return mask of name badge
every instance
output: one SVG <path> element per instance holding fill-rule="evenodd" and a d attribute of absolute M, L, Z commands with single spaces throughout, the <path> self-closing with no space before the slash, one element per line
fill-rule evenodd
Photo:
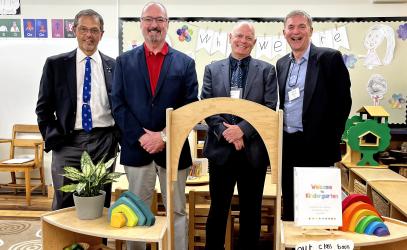
<path fill-rule="evenodd" d="M 230 97 L 236 99 L 241 99 L 242 97 L 242 88 L 235 87 L 231 87 L 230 93 Z"/>
<path fill-rule="evenodd" d="M 299 87 L 295 87 L 297 88 L 291 90 L 291 91 L 288 92 L 289 101 L 295 100 L 296 99 L 300 97 L 300 91 Z"/>

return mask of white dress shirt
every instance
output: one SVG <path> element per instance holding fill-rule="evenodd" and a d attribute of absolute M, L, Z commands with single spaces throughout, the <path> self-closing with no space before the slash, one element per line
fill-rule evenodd
<path fill-rule="evenodd" d="M 100 54 L 97 49 L 95 53 L 89 57 L 91 57 L 90 63 L 91 61 L 91 93 L 90 104 L 92 116 L 92 128 L 101 127 L 109 127 L 115 125 L 114 120 L 111 113 L 111 109 L 109 104 L 102 62 Z M 76 65 L 77 87 L 77 108 L 75 126 L 75 130 L 78 130 L 82 129 L 82 107 L 83 101 L 82 96 L 83 90 L 84 78 L 85 64 L 87 55 L 85 54 L 78 48 L 76 55 Z"/>

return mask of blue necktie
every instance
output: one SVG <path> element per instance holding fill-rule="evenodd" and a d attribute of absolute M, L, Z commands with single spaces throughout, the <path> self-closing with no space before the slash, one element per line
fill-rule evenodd
<path fill-rule="evenodd" d="M 237 88 L 241 88 L 243 92 L 243 72 L 241 67 L 242 65 L 242 61 L 238 61 L 235 69 L 232 73 L 231 80 L 231 87 Z M 237 124 L 237 118 L 236 116 L 232 116 L 232 122 L 233 124 Z"/>
<path fill-rule="evenodd" d="M 91 61 L 90 63 L 91 58 L 90 57 L 86 57 L 85 68 L 84 80 L 83 89 L 83 94 L 82 115 L 82 125 L 83 129 L 87 132 L 90 132 L 92 129 L 92 120 L 90 104 L 91 92 Z"/>

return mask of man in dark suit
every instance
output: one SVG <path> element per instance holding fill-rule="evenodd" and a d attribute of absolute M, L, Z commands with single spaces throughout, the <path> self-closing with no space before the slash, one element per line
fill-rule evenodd
<path fill-rule="evenodd" d="M 204 154 L 209 160 L 210 188 L 211 204 L 206 227 L 206 249 L 211 250 L 224 249 L 225 232 L 228 214 L 235 185 L 237 184 L 239 195 L 239 204 L 240 212 L 239 249 L 256 249 L 260 233 L 261 207 L 266 169 L 269 163 L 267 152 L 264 144 L 259 135 L 249 123 L 241 118 L 226 114 L 221 114 L 206 118 L 209 129 L 204 148 Z M 250 54 L 256 42 L 255 31 L 253 24 L 248 22 L 240 22 L 233 29 L 229 36 L 232 51 L 229 58 L 207 65 L 205 69 L 201 98 L 228 97 L 246 99 L 266 106 L 275 110 L 277 102 L 277 83 L 274 66 L 268 63 L 251 58 Z"/>
<path fill-rule="evenodd" d="M 140 26 L 144 39 L 144 44 L 133 49 L 118 57 L 114 80 L 112 95 L 113 101 L 113 112 L 122 134 L 121 145 L 121 156 L 120 161 L 125 167 L 129 184 L 129 189 L 150 205 L 157 175 L 158 175 L 165 205 L 166 189 L 166 160 L 165 145 L 166 109 L 170 107 L 176 109 L 182 106 L 198 100 L 198 85 L 194 59 L 170 47 L 165 40 L 169 23 L 166 9 L 161 3 L 149 2 L 144 7 L 141 14 Z M 179 163 L 178 181 L 174 188 L 175 236 L 175 249 L 184 250 L 188 249 L 187 232 L 188 225 L 185 206 L 186 202 L 185 193 L 185 186 L 188 170 L 192 163 L 189 145 L 186 141 L 182 150 Z M 145 249 L 145 243 L 127 242 L 128 249 Z"/>
<path fill-rule="evenodd" d="M 98 51 L 97 46 L 103 35 L 103 17 L 92 9 L 80 11 L 75 17 L 74 24 L 74 31 L 78 44 L 78 48 L 70 52 L 50 57 L 46 61 L 44 67 L 39 89 L 39 93 L 36 111 L 38 123 L 42 136 L 45 141 L 45 152 L 52 150 L 52 176 L 55 193 L 52 206 L 53 210 L 73 206 L 72 193 L 63 193 L 58 189 L 62 186 L 71 181 L 60 175 L 64 173 L 63 167 L 67 165 L 80 168 L 80 160 L 83 151 L 87 150 L 93 161 L 100 161 L 105 155 L 107 159 L 116 156 L 118 145 L 118 131 L 114 127 L 115 123 L 112 116 L 110 101 L 111 82 L 115 65 L 115 60 Z M 111 185 L 105 185 L 106 197 L 105 206 L 110 207 Z"/>
<path fill-rule="evenodd" d="M 280 99 L 280 108 L 284 110 L 283 160 L 282 175 L 283 207 L 283 220 L 293 221 L 294 217 L 293 176 L 293 167 L 328 167 L 341 160 L 340 147 L 340 142 L 346 120 L 349 114 L 351 106 L 350 81 L 349 74 L 339 51 L 327 48 L 318 48 L 311 43 L 312 27 L 312 19 L 306 12 L 299 10 L 289 12 L 284 21 L 284 35 L 293 52 L 277 60 L 277 68 Z"/>

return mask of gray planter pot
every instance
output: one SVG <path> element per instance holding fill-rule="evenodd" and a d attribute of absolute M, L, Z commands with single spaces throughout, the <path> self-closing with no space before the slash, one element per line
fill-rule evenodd
<path fill-rule="evenodd" d="M 74 195 L 76 194 L 73 195 L 76 212 L 78 218 L 84 220 L 90 220 L 98 218 L 102 216 L 103 212 L 105 197 L 105 191 L 99 191 L 102 193 L 98 196 L 92 197 L 81 197 Z"/>

